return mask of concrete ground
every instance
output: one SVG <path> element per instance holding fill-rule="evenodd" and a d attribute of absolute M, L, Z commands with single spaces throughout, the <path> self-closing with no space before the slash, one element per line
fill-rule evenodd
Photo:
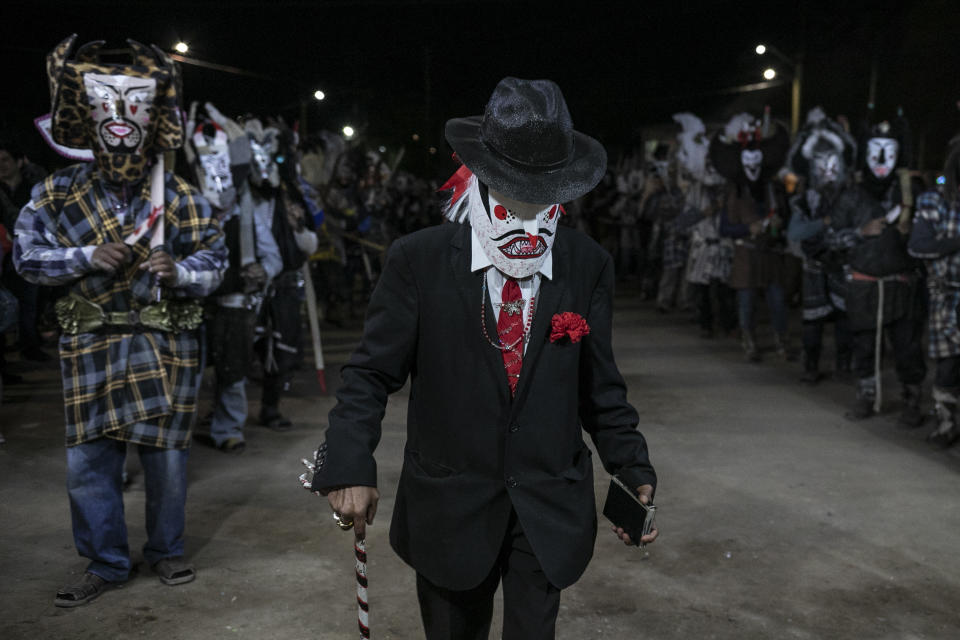
<path fill-rule="evenodd" d="M 895 427 L 896 393 L 888 393 L 888 414 L 857 424 L 841 417 L 853 388 L 833 380 L 812 388 L 798 386 L 799 365 L 775 361 L 771 353 L 764 364 L 747 364 L 733 339 L 703 340 L 681 314 L 662 316 L 624 296 L 616 316 L 615 348 L 660 478 L 658 493 L 660 540 L 645 550 L 622 547 L 602 522 L 594 560 L 580 582 L 563 593 L 557 638 L 572 640 L 603 638 L 834 638 L 907 639 L 960 637 L 960 513 L 957 497 L 960 451 L 932 451 L 922 439 L 927 429 L 909 432 Z M 298 425 L 291 433 L 275 433 L 250 424 L 247 452 L 235 457 L 198 445 L 191 452 L 186 548 L 199 573 L 196 582 L 178 587 L 163 586 L 145 565 L 128 585 L 76 610 L 61 610 L 51 604 L 56 588 L 82 574 L 85 564 L 73 549 L 66 493 L 59 384 L 55 366 L 30 368 L 15 363 L 31 384 L 9 388 L 0 423 L 7 441 L 0 450 L 0 638 L 326 639 L 357 638 L 351 536 L 334 527 L 325 502 L 298 487 L 299 461 L 319 443 L 333 395 L 319 395 L 311 371 L 299 372 L 284 408 Z M 392 398 L 379 451 L 381 504 L 368 538 L 372 637 L 422 638 L 412 573 L 388 548 L 387 531 L 401 459 L 406 398 L 402 392 Z M 326 330 L 327 381 L 336 388 L 338 370 L 357 341 L 358 330 Z M 132 549 L 144 543 L 142 479 L 135 473 L 126 499 Z M 609 479 L 598 465 L 595 481 L 600 500 Z"/>

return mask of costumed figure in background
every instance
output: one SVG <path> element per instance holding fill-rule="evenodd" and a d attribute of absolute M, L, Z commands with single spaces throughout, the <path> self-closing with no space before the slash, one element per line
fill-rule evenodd
<path fill-rule="evenodd" d="M 319 134 L 313 134 L 301 143 L 301 185 L 305 194 L 309 194 L 308 205 L 312 207 L 318 246 L 312 257 L 313 272 L 315 276 L 315 293 L 324 318 L 335 324 L 343 324 L 343 308 L 347 297 L 345 279 L 346 252 L 342 235 L 343 221 L 336 211 L 329 211 L 325 204 L 325 197 L 333 186 L 330 181 L 335 165 L 335 160 L 342 151 L 345 140 L 329 131 L 323 131 Z"/>
<path fill-rule="evenodd" d="M 831 251 L 825 242 L 825 229 L 830 226 L 832 210 L 841 193 L 852 188 L 852 175 L 856 165 L 856 141 L 840 124 L 828 118 L 818 106 L 808 114 L 806 125 L 800 130 L 788 156 L 788 169 L 804 180 L 804 190 L 790 199 L 791 219 L 787 235 L 789 241 L 799 249 L 803 259 L 802 299 L 803 331 L 803 374 L 800 381 L 813 385 L 823 377 L 819 369 L 824 324 L 832 319 L 835 326 L 835 352 L 836 372 L 842 376 L 851 372 L 852 338 L 846 313 L 846 251 Z"/>
<path fill-rule="evenodd" d="M 925 296 L 918 262 L 908 254 L 906 245 L 911 221 L 913 198 L 909 175 L 905 168 L 909 158 L 909 127 L 902 116 L 893 122 L 885 121 L 865 127 L 858 141 L 862 178 L 856 187 L 843 191 L 836 200 L 823 241 L 832 251 L 846 251 L 848 265 L 846 307 L 853 336 L 853 364 L 857 385 L 856 401 L 846 416 L 851 419 L 864 419 L 879 412 L 882 396 L 880 392 L 883 332 L 887 331 L 893 347 L 897 377 L 900 383 L 903 403 L 898 422 L 905 427 L 918 427 L 925 418 L 920 410 L 921 386 L 927 372 L 921 342 L 925 319 Z"/>
<path fill-rule="evenodd" d="M 949 142 L 944 172 L 945 182 L 942 192 L 928 191 L 919 196 L 908 246 L 910 254 L 925 261 L 927 268 L 927 282 L 929 294 L 929 327 L 928 336 L 929 354 L 936 362 L 933 395 L 938 423 L 927 439 L 936 446 L 947 448 L 960 441 L 960 426 L 957 413 L 960 394 L 960 327 L 957 322 L 960 308 L 960 134 Z"/>
<path fill-rule="evenodd" d="M 658 243 L 661 260 L 661 273 L 657 291 L 657 310 L 665 314 L 675 308 L 689 310 L 689 298 L 685 275 L 689 253 L 689 230 L 702 216 L 685 205 L 686 198 L 675 157 L 668 161 L 655 163 L 655 174 L 649 178 L 656 186 L 657 182 L 662 186 L 647 202 L 647 208 L 654 220 L 653 241 Z"/>
<path fill-rule="evenodd" d="M 417 590 L 427 639 L 485 639 L 491 624 L 494 594 L 502 582 L 504 597 L 504 638 L 553 638 L 561 590 L 578 580 L 593 553 L 597 526 L 591 456 L 580 429 L 588 431 L 605 466 L 645 502 L 652 499 L 656 478 L 611 347 L 614 274 L 612 257 L 587 236 L 559 224 L 563 204 L 594 188 L 604 174 L 606 154 L 600 143 L 574 130 L 561 92 L 552 81 L 506 78 L 498 84 L 483 115 L 447 121 L 446 138 L 464 164 L 444 187 L 454 189 L 448 216 L 461 224 L 436 225 L 394 241 L 370 302 L 361 344 L 342 371 L 343 381 L 309 487 L 326 495 L 333 509 L 363 537 L 378 503 L 375 451 L 389 394 L 411 380 L 405 455 L 394 506 L 390 537 L 394 550 L 417 571 Z M 653 542 L 655 531 L 641 540 Z"/>
<path fill-rule="evenodd" d="M 54 604 L 65 608 L 84 604 L 128 579 L 131 568 L 122 498 L 122 474 L 128 443 L 137 444 L 145 479 L 147 540 L 142 554 L 166 585 L 194 580 L 194 568 L 183 560 L 187 456 L 201 373 L 200 335 L 202 310 L 198 299 L 210 294 L 220 282 L 227 260 L 221 231 L 207 201 L 185 181 L 164 170 L 163 153 L 180 147 L 184 135 L 179 107 L 179 69 L 160 49 L 129 41 L 130 64 L 101 62 L 102 40 L 74 49 L 75 35 L 60 43 L 46 59 L 51 91 L 53 138 L 63 146 L 94 149 L 95 162 L 61 169 L 35 187 L 17 222 L 14 259 L 18 271 L 29 281 L 49 285 L 69 285 L 70 294 L 57 303 L 57 315 L 63 331 L 59 344 L 66 415 L 67 482 L 76 548 L 90 562 L 82 578 L 58 592 Z"/>
<path fill-rule="evenodd" d="M 191 106 L 187 124 L 189 137 L 184 151 L 203 192 L 211 202 L 222 226 L 229 253 L 229 264 L 222 282 L 210 298 L 206 307 L 207 323 L 207 352 L 216 374 L 214 413 L 203 420 L 205 426 L 209 423 L 209 433 L 197 433 L 197 440 L 227 453 L 241 453 L 245 448 L 244 428 L 248 410 L 246 380 L 252 362 L 257 314 L 270 279 L 280 273 L 282 267 L 277 246 L 270 229 L 270 219 L 256 210 L 249 183 L 253 161 L 250 138 L 238 123 L 224 116 L 209 102 L 200 115 L 195 101 Z"/>
<path fill-rule="evenodd" d="M 617 257 L 617 274 L 619 280 L 631 280 L 639 277 L 642 271 L 641 266 L 646 250 L 643 242 L 650 237 L 648 232 L 644 237 L 644 229 L 641 225 L 641 206 L 643 179 L 643 171 L 629 172 L 626 167 L 621 167 L 616 174 L 616 186 L 617 198 L 609 212 L 612 221 L 619 230 L 618 234 L 609 236 L 610 242 L 609 250 Z M 566 206 L 568 221 L 572 207 Z"/>
<path fill-rule="evenodd" d="M 282 269 L 271 282 L 258 319 L 256 347 L 262 366 L 262 392 L 259 424 L 275 430 L 287 430 L 293 426 L 291 421 L 280 413 L 279 406 L 281 395 L 301 355 L 301 308 L 304 297 L 302 267 L 308 258 L 317 248 L 317 237 L 313 229 L 313 217 L 307 215 L 308 205 L 299 184 L 299 176 L 296 134 L 282 123 L 264 129 L 257 120 L 249 120 L 244 124 L 252 137 L 251 142 L 254 152 L 253 191 L 258 217 L 270 221 L 270 228 L 279 252 Z"/>
<path fill-rule="evenodd" d="M 683 283 L 682 272 L 687 260 L 687 238 L 677 229 L 677 221 L 683 211 L 683 195 L 677 184 L 676 165 L 671 161 L 669 144 L 657 144 L 647 165 L 647 173 L 640 202 L 642 222 L 650 227 L 646 250 L 646 267 L 641 288 L 651 292 L 656 291 L 656 307 L 662 314 L 671 311 L 678 296 L 678 290 Z"/>
<path fill-rule="evenodd" d="M 761 359 L 755 336 L 754 308 L 757 291 L 764 290 L 773 328 L 776 352 L 783 358 L 789 358 L 787 339 L 787 312 L 785 296 L 785 284 L 789 276 L 789 260 L 796 259 L 786 253 L 785 231 L 789 215 L 784 187 L 774 178 L 783 165 L 789 146 L 789 136 L 783 124 L 771 122 L 768 111 L 762 121 L 744 113 L 733 117 L 724 128 L 715 135 L 710 144 L 709 156 L 714 167 L 729 182 L 722 212 L 721 235 L 733 239 L 735 244 L 729 285 L 737 291 L 741 336 L 746 359 L 756 362 Z"/>
<path fill-rule="evenodd" d="M 41 349 L 42 342 L 40 322 L 50 289 L 28 282 L 18 275 L 12 264 L 12 253 L 8 251 L 1 269 L 0 287 L 5 287 L 18 299 L 19 315 L 16 325 L 21 359 L 42 362 L 50 361 L 53 357 Z M 29 201 L 32 187 L 48 175 L 45 170 L 29 161 L 14 140 L 0 140 L 0 227 L 8 238 L 12 238 L 16 220 L 22 207 Z M 4 332 L 0 330 L 0 376 L 12 385 L 20 382 L 20 376 L 6 373 L 4 365 L 5 338 Z"/>
<path fill-rule="evenodd" d="M 701 327 L 701 337 L 713 338 L 715 318 L 724 335 L 732 333 L 737 325 L 735 293 L 727 284 L 733 256 L 733 242 L 728 238 L 721 237 L 719 231 L 723 179 L 709 163 L 709 142 L 703 122 L 692 113 L 677 113 L 672 118 L 683 127 L 678 136 L 677 160 L 680 180 L 687 185 L 685 196 L 685 215 L 694 221 L 690 228 L 690 248 L 685 280 L 694 288 L 697 307 L 697 317 Z"/>

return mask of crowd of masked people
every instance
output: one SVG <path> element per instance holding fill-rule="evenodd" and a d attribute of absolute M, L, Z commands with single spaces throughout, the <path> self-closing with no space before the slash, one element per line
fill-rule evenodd
<path fill-rule="evenodd" d="M 740 114 L 711 131 L 691 113 L 675 114 L 679 130 L 675 140 L 653 141 L 634 159 L 624 160 L 585 201 L 572 208 L 576 219 L 616 257 L 620 278 L 634 282 L 661 313 L 689 310 L 703 337 L 739 336 L 746 360 L 759 363 L 769 344 L 779 359 L 796 360 L 796 351 L 788 341 L 790 308 L 801 307 L 802 383 L 817 384 L 831 368 L 835 378 L 850 380 L 856 388 L 846 417 L 860 421 L 880 412 L 884 396 L 899 396 L 899 426 L 920 428 L 928 416 L 922 409 L 927 366 L 932 363 L 934 426 L 927 438 L 936 447 L 948 448 L 960 439 L 957 410 L 960 387 L 960 191 L 960 136 L 949 143 L 943 172 L 913 171 L 909 124 L 900 112 L 888 121 L 872 117 L 858 126 L 815 107 L 794 137 L 766 114 Z M 884 361 L 893 360 L 898 388 L 883 390 Z M 832 325 L 833 363 L 823 363 L 824 333 Z M 764 309 L 771 331 L 758 331 L 758 310 Z"/>
<path fill-rule="evenodd" d="M 215 209 L 226 239 L 229 265 L 217 290 L 203 301 L 206 332 L 204 363 L 212 367 L 214 386 L 211 411 L 201 417 L 195 439 L 225 452 L 241 452 L 245 447 L 243 431 L 247 418 L 247 389 L 252 372 L 261 382 L 259 413 L 254 417 L 260 424 L 281 432 L 294 426 L 280 411 L 280 398 L 304 356 L 301 309 L 305 297 L 303 265 L 308 263 L 319 318 L 337 327 L 360 320 L 387 247 L 393 239 L 441 220 L 437 184 L 397 168 L 403 154 L 391 158 L 326 130 L 302 139 L 280 119 L 263 120 L 250 116 L 229 119 L 210 103 L 191 106 L 186 127 L 190 134 L 174 163 L 177 171 L 200 191 Z M 55 359 L 48 344 L 59 331 L 56 303 L 69 294 L 66 288 L 31 283 L 18 273 L 11 260 L 16 219 L 31 197 L 31 189 L 48 175 L 46 170 L 28 159 L 11 134 L 0 139 L 0 254 L 3 258 L 0 291 L 0 402 L 4 387 L 30 382 L 7 366 L 5 353 L 19 352 L 20 361 L 47 362 Z M 128 202 L 130 193 L 117 193 L 118 209 Z"/>
<path fill-rule="evenodd" d="M 692 113 L 674 115 L 679 134 L 619 163 L 592 193 L 568 206 L 564 223 L 579 226 L 600 242 L 616 259 L 619 278 L 633 282 L 661 313 L 689 311 L 704 337 L 739 337 L 747 360 L 759 363 L 768 344 L 779 359 L 796 360 L 796 350 L 789 340 L 790 307 L 801 307 L 801 382 L 816 385 L 830 368 L 835 378 L 852 380 L 856 389 L 847 417 L 862 420 L 881 411 L 883 354 L 892 355 L 899 387 L 901 426 L 918 427 L 925 421 L 922 386 L 928 371 L 923 342 L 934 365 L 933 405 L 937 420 L 929 440 L 946 448 L 960 439 L 957 410 L 960 387 L 960 266 L 956 168 L 959 145 L 950 146 L 945 171 L 935 176 L 911 170 L 910 128 L 902 116 L 852 127 L 844 118 L 832 119 L 817 107 L 794 137 L 768 115 L 739 114 L 712 132 Z M 213 410 L 202 418 L 198 438 L 223 451 L 242 452 L 247 408 L 246 387 L 253 363 L 259 364 L 262 383 L 259 423 L 281 431 L 293 425 L 279 410 L 280 398 L 303 354 L 300 314 L 305 284 L 302 267 L 308 257 L 319 317 L 337 326 L 359 320 L 377 276 L 383 252 L 393 239 L 441 220 L 436 184 L 397 169 L 402 156 L 391 158 L 325 130 L 301 140 L 283 121 L 225 117 L 212 104 L 194 105 L 189 111 L 188 136 L 178 168 L 215 207 L 226 235 L 230 264 L 223 283 L 204 303 L 207 323 L 206 361 L 215 371 Z M 11 267 L 11 230 L 34 185 L 47 174 L 8 139 L 0 138 L 0 249 L 3 253 L 0 368 L 5 386 L 24 381 L 5 367 L 4 351 L 18 347 L 21 360 L 50 361 L 43 344 L 43 330 L 56 330 L 53 307 L 64 291 L 29 283 Z M 832 324 L 832 368 L 822 361 L 825 329 Z M 757 334 L 758 310 L 771 328 Z"/>

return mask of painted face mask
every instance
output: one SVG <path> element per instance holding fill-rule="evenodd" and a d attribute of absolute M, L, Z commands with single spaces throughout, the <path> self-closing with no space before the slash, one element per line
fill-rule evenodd
<path fill-rule="evenodd" d="M 226 132 L 218 125 L 210 120 L 197 126 L 190 141 L 195 149 L 199 165 L 198 170 L 203 194 L 215 207 L 222 208 L 226 200 L 222 196 L 233 191 L 233 181 L 230 166 L 229 142 Z"/>
<path fill-rule="evenodd" d="M 515 278 L 525 278 L 537 272 L 543 264 L 554 243 L 561 210 L 559 204 L 548 205 L 521 203 L 489 189 L 486 207 L 480 203 L 481 198 L 477 197 L 470 211 L 470 222 L 479 240 L 485 254 L 494 266 L 506 275 Z"/>
<path fill-rule="evenodd" d="M 46 58 L 51 94 L 51 133 L 57 143 L 70 147 L 92 149 L 102 176 L 112 182 L 135 182 L 144 176 L 154 154 L 179 148 L 183 141 L 183 129 L 179 106 L 179 70 L 161 50 L 128 40 L 129 63 L 107 63 L 100 60 L 103 41 L 91 42 L 73 51 L 74 35 L 59 44 Z"/>
<path fill-rule="evenodd" d="M 90 110 L 101 152 L 112 154 L 142 154 L 149 129 L 152 107 L 156 92 L 156 80 L 152 78 L 139 78 L 123 75 L 110 75 L 87 73 L 83 77 Z"/>
<path fill-rule="evenodd" d="M 896 139 L 892 138 L 878 137 L 867 140 L 867 156 L 866 161 L 869 169 L 875 177 L 881 180 L 885 179 L 890 176 L 896 166 L 898 157 L 899 145 Z"/>
<path fill-rule="evenodd" d="M 270 186 L 275 187 L 279 186 L 280 180 L 279 170 L 277 164 L 278 141 L 279 131 L 273 127 L 263 127 L 261 122 L 257 120 L 248 120 L 244 125 L 250 139 L 252 158 L 250 180 L 256 186 Z"/>
<path fill-rule="evenodd" d="M 838 153 L 829 151 L 816 154 L 813 159 L 813 179 L 814 187 L 830 185 L 839 182 L 844 171 L 842 158 Z"/>
<path fill-rule="evenodd" d="M 743 149 L 741 152 L 741 163 L 745 174 L 748 180 L 752 182 L 757 181 L 761 173 L 763 158 L 763 152 L 758 149 Z"/>

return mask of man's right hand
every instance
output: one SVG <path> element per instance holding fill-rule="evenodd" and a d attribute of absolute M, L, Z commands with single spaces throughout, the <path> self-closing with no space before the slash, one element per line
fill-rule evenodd
<path fill-rule="evenodd" d="M 91 261 L 95 268 L 112 273 L 116 272 L 121 266 L 130 262 L 132 255 L 130 248 L 126 245 L 122 243 L 107 243 L 97 247 L 92 254 Z"/>
<path fill-rule="evenodd" d="M 367 523 L 373 524 L 379 498 L 379 492 L 375 487 L 363 486 L 353 486 L 331 490 L 327 495 L 328 501 L 332 509 L 340 515 L 342 522 L 353 522 L 355 534 L 358 540 L 365 538 L 365 528 Z"/>

